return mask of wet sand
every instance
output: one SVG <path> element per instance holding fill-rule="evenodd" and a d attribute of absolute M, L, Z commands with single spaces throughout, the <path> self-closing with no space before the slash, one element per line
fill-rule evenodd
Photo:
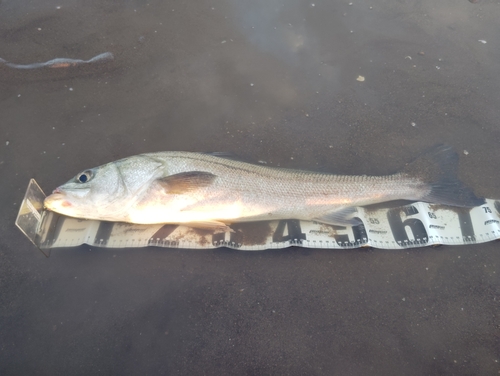
<path fill-rule="evenodd" d="M 460 178 L 480 196 L 499 199 L 500 75 L 499 5 L 492 1 L 457 1 L 350 2 L 240 1 L 141 2 L 137 1 L 39 2 L 26 1 L 0 1 L 0 57 L 15 64 L 29 64 L 59 58 L 87 59 L 109 50 L 115 57 L 113 69 L 69 78 L 13 78 L 0 69 L 0 167 L 3 177 L 0 200 L 0 374 L 136 374 L 349 375 L 496 374 L 500 371 L 499 336 L 499 243 L 393 251 L 375 250 L 324 251 L 293 248 L 253 253 L 229 250 L 195 251 L 151 248 L 114 250 L 83 247 L 53 250 L 48 260 L 13 226 L 29 178 L 35 178 L 47 193 L 83 169 L 134 154 L 163 150 L 228 151 L 275 166 L 326 170 L 346 174 L 384 174 L 393 172 L 428 148 L 439 143 L 451 144 L 460 154 Z"/>

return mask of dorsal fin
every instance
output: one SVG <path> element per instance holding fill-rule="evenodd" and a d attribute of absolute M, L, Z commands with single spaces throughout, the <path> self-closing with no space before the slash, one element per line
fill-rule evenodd
<path fill-rule="evenodd" d="M 231 152 L 205 152 L 201 154 L 204 154 L 209 155 L 225 159 L 230 160 L 231 160 L 250 163 L 249 162 L 249 161 Z"/>

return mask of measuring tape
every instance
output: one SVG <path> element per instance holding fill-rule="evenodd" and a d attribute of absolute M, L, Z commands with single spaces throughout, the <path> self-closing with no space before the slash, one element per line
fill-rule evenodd
<path fill-rule="evenodd" d="M 456 245 L 489 242 L 500 238 L 500 200 L 487 199 L 485 204 L 472 208 L 461 208 L 418 202 L 394 208 L 383 208 L 372 210 L 362 207 L 357 208 L 355 216 L 364 223 L 360 225 L 344 227 L 324 224 L 312 221 L 288 220 L 240 223 L 230 225 L 234 232 L 219 233 L 215 234 L 212 231 L 171 224 L 145 225 L 79 219 L 67 217 L 43 209 L 44 194 L 33 178 L 29 184 L 25 197 L 21 205 L 16 224 L 27 237 L 43 252 L 52 248 L 78 246 L 84 244 L 107 248 L 164 247 L 198 249 L 211 249 L 222 247 L 251 251 L 285 248 L 291 246 L 330 249 L 346 249 L 362 247 L 371 247 L 385 249 L 400 249 L 436 245 Z"/>

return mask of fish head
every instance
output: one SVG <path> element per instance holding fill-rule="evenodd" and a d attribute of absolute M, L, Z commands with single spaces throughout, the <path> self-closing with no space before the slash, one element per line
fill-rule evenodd
<path fill-rule="evenodd" d="M 127 209 L 134 204 L 139 191 L 148 185 L 149 181 L 153 180 L 155 172 L 158 168 L 158 163 L 147 163 L 147 161 L 135 160 L 131 158 L 126 159 L 106 164 L 95 168 L 83 170 L 66 183 L 56 188 L 44 201 L 44 206 L 49 210 L 68 216 L 79 218 L 88 219 L 118 221 L 127 221 Z"/>

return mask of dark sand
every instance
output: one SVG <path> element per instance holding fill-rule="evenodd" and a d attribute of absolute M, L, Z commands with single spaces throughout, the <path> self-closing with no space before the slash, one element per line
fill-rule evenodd
<path fill-rule="evenodd" d="M 324 251 L 294 248 L 252 253 L 231 250 L 197 251 L 152 248 L 112 250 L 83 247 L 53 250 L 48 260 L 13 225 L 28 180 L 33 177 L 48 192 L 83 169 L 134 154 L 161 150 L 228 151 L 275 166 L 328 170 L 348 174 L 383 174 L 393 172 L 427 148 L 441 142 L 453 145 L 460 154 L 460 178 L 482 196 L 498 199 L 500 182 L 500 6 L 497 1 L 414 0 L 396 1 L 326 1 L 224 0 L 202 1 L 52 1 L 4 0 L 0 2 L 0 58 L 23 65 L 62 57 L 86 60 L 107 50 L 115 54 L 115 69 L 67 79 L 39 76 L 12 79 L 4 70 L 0 71 L 0 167 L 3 179 L 0 188 L 0 375 L 94 375 L 98 374 L 185 375 L 437 375 L 496 375 L 500 370 L 499 243 L 393 251 L 375 250 Z"/>

